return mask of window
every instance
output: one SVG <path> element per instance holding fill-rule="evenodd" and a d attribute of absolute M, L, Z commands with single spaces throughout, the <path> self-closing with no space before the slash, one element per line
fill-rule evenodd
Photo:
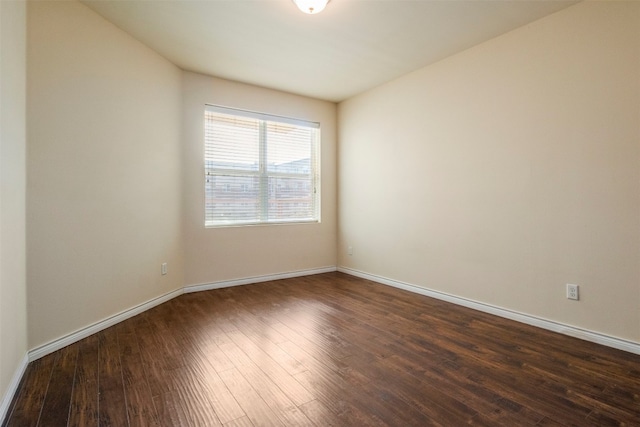
<path fill-rule="evenodd" d="M 217 106 L 205 106 L 204 152 L 205 174 L 205 227 L 272 223 L 305 222 L 320 222 L 319 157 L 320 125 L 316 123 Z"/>

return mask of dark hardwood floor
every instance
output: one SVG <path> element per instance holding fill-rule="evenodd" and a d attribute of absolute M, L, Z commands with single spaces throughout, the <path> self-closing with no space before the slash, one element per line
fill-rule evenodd
<path fill-rule="evenodd" d="M 640 426 L 640 356 L 593 344 L 338 273 L 332 273 L 184 295 L 29 364 L 9 416 L 6 426 L 235 426 L 499 426 Z"/>

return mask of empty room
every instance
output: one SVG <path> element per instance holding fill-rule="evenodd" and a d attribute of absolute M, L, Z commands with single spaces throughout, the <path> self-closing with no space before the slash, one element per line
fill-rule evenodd
<path fill-rule="evenodd" d="M 0 0 L 0 426 L 640 426 L 640 1 L 455 0 Z"/>

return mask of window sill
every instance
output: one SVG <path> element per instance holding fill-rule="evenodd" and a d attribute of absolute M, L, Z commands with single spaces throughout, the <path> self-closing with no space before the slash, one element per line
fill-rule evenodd
<path fill-rule="evenodd" d="M 318 219 L 311 219 L 307 220 L 298 220 L 282 221 L 284 220 L 261 222 L 254 222 L 232 223 L 205 223 L 205 228 L 209 229 L 224 228 L 250 227 L 263 226 L 295 225 L 302 225 L 319 224 L 322 222 Z"/>

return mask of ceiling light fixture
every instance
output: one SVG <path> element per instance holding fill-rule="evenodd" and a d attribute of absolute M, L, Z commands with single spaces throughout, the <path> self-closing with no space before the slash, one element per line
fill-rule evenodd
<path fill-rule="evenodd" d="M 309 14 L 316 14 L 322 11 L 330 0 L 293 0 L 297 7 L 303 12 Z"/>

